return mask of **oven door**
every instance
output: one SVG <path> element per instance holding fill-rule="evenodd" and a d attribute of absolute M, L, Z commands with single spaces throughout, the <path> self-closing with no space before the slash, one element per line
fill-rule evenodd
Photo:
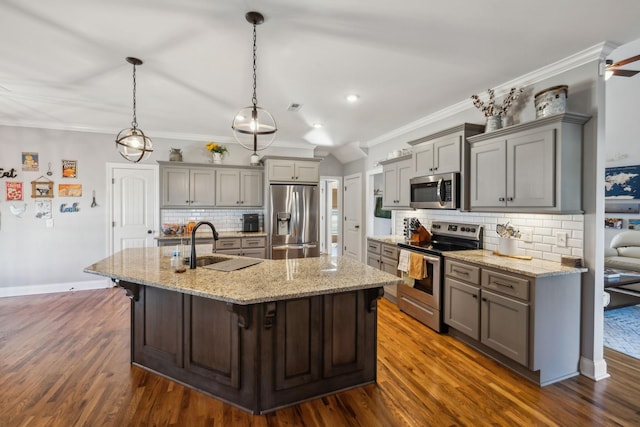
<path fill-rule="evenodd" d="M 409 276 L 408 272 L 403 272 L 403 279 L 406 285 L 412 288 L 410 293 L 417 297 L 423 303 L 436 310 L 440 310 L 441 300 L 440 296 L 442 284 L 441 283 L 441 260 L 439 256 L 424 255 L 423 258 L 426 265 L 426 270 L 427 274 L 425 278 L 421 279 L 415 279 Z"/>

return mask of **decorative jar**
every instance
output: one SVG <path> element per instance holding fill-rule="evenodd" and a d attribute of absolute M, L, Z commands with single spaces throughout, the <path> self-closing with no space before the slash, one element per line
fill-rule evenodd
<path fill-rule="evenodd" d="M 485 132 L 488 132 L 496 130 L 502 128 L 502 117 L 499 115 L 494 115 L 490 116 L 487 116 L 486 124 L 485 128 Z"/>
<path fill-rule="evenodd" d="M 212 155 L 212 162 L 215 164 L 221 164 L 222 162 L 222 155 L 221 153 L 213 152 Z"/>

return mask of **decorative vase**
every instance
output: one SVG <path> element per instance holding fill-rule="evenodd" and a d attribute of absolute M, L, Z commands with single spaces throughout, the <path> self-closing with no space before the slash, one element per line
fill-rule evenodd
<path fill-rule="evenodd" d="M 485 132 L 488 132 L 496 130 L 502 128 L 502 117 L 499 115 L 495 115 L 491 116 L 488 116 L 487 119 L 485 128 Z"/>
<path fill-rule="evenodd" d="M 213 155 L 213 163 L 216 164 L 221 164 L 222 162 L 222 154 L 220 153 L 214 152 Z"/>

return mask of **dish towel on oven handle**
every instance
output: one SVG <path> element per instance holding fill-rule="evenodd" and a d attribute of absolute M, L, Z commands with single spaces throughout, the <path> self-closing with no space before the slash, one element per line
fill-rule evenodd
<path fill-rule="evenodd" d="M 410 252 L 409 266 L 408 273 L 410 277 L 416 279 L 421 280 L 427 277 L 426 264 L 425 260 L 423 255 L 416 253 Z"/>
<path fill-rule="evenodd" d="M 401 248 L 399 256 L 398 268 L 398 270 L 404 272 L 408 272 L 409 264 L 409 258 L 410 252 L 406 250 L 402 249 Z"/>

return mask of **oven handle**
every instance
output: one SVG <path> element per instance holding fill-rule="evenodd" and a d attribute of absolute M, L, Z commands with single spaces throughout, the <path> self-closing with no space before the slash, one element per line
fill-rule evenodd
<path fill-rule="evenodd" d="M 436 257 L 432 257 L 424 255 L 423 257 L 425 260 L 434 264 L 438 264 L 440 262 L 440 258 Z"/>

